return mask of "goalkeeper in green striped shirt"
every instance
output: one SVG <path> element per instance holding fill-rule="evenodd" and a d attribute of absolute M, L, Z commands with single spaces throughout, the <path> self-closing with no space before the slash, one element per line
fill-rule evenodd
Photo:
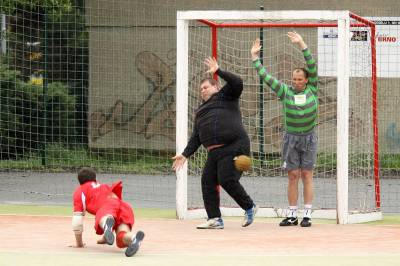
<path fill-rule="evenodd" d="M 292 43 L 297 44 L 302 51 L 308 68 L 294 68 L 292 75 L 292 86 L 286 84 L 274 78 L 262 64 L 259 58 L 259 52 L 261 47 L 259 38 L 255 40 L 251 49 L 251 53 L 253 64 L 264 83 L 268 85 L 276 94 L 283 106 L 284 124 L 283 150 L 282 151 L 283 167 L 288 173 L 288 196 L 289 210 L 286 218 L 280 222 L 280 226 L 290 226 L 298 225 L 297 208 L 298 210 L 298 184 L 300 177 L 303 183 L 304 207 L 304 213 L 303 218 L 300 224 L 303 228 L 311 226 L 311 216 L 313 196 L 313 170 L 315 165 L 317 153 L 317 136 L 314 130 L 316 125 L 317 119 L 318 100 L 317 96 L 318 88 L 318 80 L 316 63 L 301 35 L 295 32 L 288 32 L 287 35 Z"/>

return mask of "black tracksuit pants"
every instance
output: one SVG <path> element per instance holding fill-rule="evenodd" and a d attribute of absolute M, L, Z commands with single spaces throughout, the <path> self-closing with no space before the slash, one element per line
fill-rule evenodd
<path fill-rule="evenodd" d="M 244 154 L 249 155 L 250 151 L 249 138 L 242 138 L 237 141 L 225 146 L 213 149 L 208 154 L 207 160 L 203 170 L 201 182 L 203 199 L 208 218 L 221 217 L 220 207 L 219 209 L 220 202 L 219 185 L 230 195 L 241 208 L 245 210 L 249 209 L 254 205 L 253 201 L 242 186 L 239 181 L 241 177 L 242 173 L 235 168 L 233 158 L 238 155 Z"/>

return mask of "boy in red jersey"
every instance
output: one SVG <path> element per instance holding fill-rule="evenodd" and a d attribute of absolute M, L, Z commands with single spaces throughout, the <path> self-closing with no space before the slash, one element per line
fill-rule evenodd
<path fill-rule="evenodd" d="M 73 195 L 73 208 L 72 227 L 75 235 L 76 243 L 76 247 L 84 247 L 82 238 L 83 226 L 83 218 L 86 211 L 95 216 L 95 228 L 96 234 L 104 236 L 97 243 L 104 244 L 113 245 L 115 238 L 113 231 L 115 230 L 116 234 L 116 245 L 120 248 L 126 247 L 125 255 L 131 257 L 137 252 L 144 237 L 144 232 L 138 231 L 135 236 L 132 230 L 134 222 L 134 216 L 132 208 L 128 203 L 122 200 L 122 182 L 120 181 L 111 185 L 103 184 L 98 183 L 96 179 L 96 173 L 94 169 L 87 167 L 82 167 L 78 173 L 78 180 L 80 184 L 76 189 Z"/>

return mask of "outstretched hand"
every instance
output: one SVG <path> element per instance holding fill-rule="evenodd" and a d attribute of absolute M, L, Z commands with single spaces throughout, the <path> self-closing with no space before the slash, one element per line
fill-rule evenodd
<path fill-rule="evenodd" d="M 294 31 L 292 32 L 288 32 L 287 35 L 291 41 L 293 43 L 294 43 L 298 44 L 301 49 L 303 49 L 307 48 L 307 46 L 304 41 L 301 35 Z"/>
<path fill-rule="evenodd" d="M 208 66 L 208 70 L 205 72 L 208 73 L 213 74 L 218 70 L 219 66 L 216 59 L 212 57 L 209 57 L 205 59 L 204 64 L 206 64 Z"/>
<path fill-rule="evenodd" d="M 177 155 L 171 158 L 174 160 L 172 167 L 173 170 L 176 171 L 181 169 L 186 161 L 186 157 L 181 154 Z"/>
<path fill-rule="evenodd" d="M 260 39 L 258 37 L 253 43 L 251 50 L 251 54 L 252 60 L 254 60 L 258 58 L 259 56 L 259 52 L 261 49 Z"/>

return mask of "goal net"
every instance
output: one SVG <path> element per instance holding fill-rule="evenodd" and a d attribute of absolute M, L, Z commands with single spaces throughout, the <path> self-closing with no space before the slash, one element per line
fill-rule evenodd
<path fill-rule="evenodd" d="M 255 38 L 260 38 L 263 46 L 260 56 L 264 65 L 273 76 L 291 86 L 292 68 L 305 66 L 303 55 L 297 46 L 291 43 L 286 35 L 287 31 L 296 31 L 301 34 L 317 62 L 319 78 L 319 99 L 318 122 L 316 129 L 318 137 L 318 152 L 314 178 L 313 218 L 331 218 L 342 224 L 382 219 L 380 210 L 376 94 L 376 74 L 374 36 L 374 24 L 348 11 L 251 11 L 247 12 L 225 11 L 184 11 L 177 13 L 177 113 L 176 147 L 178 153 L 182 152 L 192 131 L 195 110 L 201 103 L 199 92 L 199 82 L 205 75 L 206 67 L 203 62 L 208 55 L 216 57 L 221 68 L 239 74 L 244 82 L 244 90 L 240 100 L 243 122 L 250 138 L 253 163 L 252 169 L 242 176 L 241 182 L 260 209 L 256 216 L 282 217 L 287 209 L 287 173 L 282 170 L 281 152 L 283 129 L 282 105 L 270 88 L 261 82 L 250 58 L 250 48 Z M 201 173 L 208 153 L 202 146 L 188 161 L 187 165 L 177 173 L 177 214 L 180 219 L 206 217 L 201 194 Z M 221 189 L 221 210 L 223 215 L 243 215 L 243 210 Z M 299 180 L 299 209 L 304 206 L 301 180 Z"/>

